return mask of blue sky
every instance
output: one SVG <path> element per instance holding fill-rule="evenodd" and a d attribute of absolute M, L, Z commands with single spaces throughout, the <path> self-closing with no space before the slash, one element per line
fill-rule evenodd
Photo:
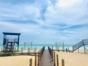
<path fill-rule="evenodd" d="M 54 44 L 56 42 L 60 42 L 58 43 L 64 42 L 66 44 L 75 44 L 83 39 L 88 39 L 88 0 L 0 0 L 0 42 L 2 45 L 3 36 L 2 32 L 14 32 L 21 33 L 20 40 L 20 42 L 21 44 L 25 42 L 31 42 L 39 44 Z"/>

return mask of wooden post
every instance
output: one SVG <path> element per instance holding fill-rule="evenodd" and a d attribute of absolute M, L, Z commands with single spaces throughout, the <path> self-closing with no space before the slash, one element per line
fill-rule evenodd
<path fill-rule="evenodd" d="M 64 64 L 64 59 L 62 59 L 62 66 L 66 66 Z"/>
<path fill-rule="evenodd" d="M 58 59 L 59 61 L 58 55 L 57 53 L 57 66 L 59 66 L 59 62 Z"/>
<path fill-rule="evenodd" d="M 29 66 L 32 66 L 32 59 L 30 59 L 29 62 Z"/>
<path fill-rule="evenodd" d="M 35 66 L 36 66 L 36 53 L 35 55 Z"/>

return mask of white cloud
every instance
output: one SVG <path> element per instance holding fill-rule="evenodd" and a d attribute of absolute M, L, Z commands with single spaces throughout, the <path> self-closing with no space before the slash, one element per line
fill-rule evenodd
<path fill-rule="evenodd" d="M 0 5 L 0 12 L 1 16 L 0 14 L 1 19 L 0 17 L 1 20 L 8 20 L 12 19 L 23 20 L 32 19 L 36 19 L 40 17 L 40 12 L 39 8 L 35 7 L 32 5 L 24 4 L 10 5 L 9 5 L 5 3 L 2 3 L 6 5 Z M 5 18 L 6 19 L 4 19 L 4 18 Z"/>
<path fill-rule="evenodd" d="M 47 7 L 47 11 L 46 10 L 45 17 L 46 17 L 46 22 L 47 22 L 47 25 L 49 23 L 49 24 L 58 24 L 58 23 L 63 23 L 72 26 L 72 25 L 79 25 L 79 24 L 88 24 L 87 20 L 88 21 L 88 19 L 87 18 L 82 20 L 81 17 L 85 16 L 85 15 L 88 15 L 88 12 L 87 12 L 88 11 L 87 9 L 87 6 L 85 4 L 88 4 L 86 2 L 82 2 L 80 3 L 80 1 L 79 0 L 77 1 L 78 3 L 73 5 L 73 6 L 67 7 L 66 8 L 63 8 L 56 5 L 54 6 L 52 4 L 49 4 L 49 6 Z M 68 0 L 70 2 L 72 1 L 73 3 L 76 2 L 75 0 L 71 0 L 71 1 Z M 60 3 L 60 1 L 57 2 Z M 67 0 L 66 1 L 67 2 Z M 64 1 L 64 0 L 63 0 Z M 74 1 L 74 2 L 73 1 Z"/>
<path fill-rule="evenodd" d="M 76 4 L 82 3 L 84 1 L 82 0 L 59 0 L 56 5 L 63 8 L 64 6 L 64 8 L 69 7 L 71 7 L 75 5 Z"/>
<path fill-rule="evenodd" d="M 88 24 L 88 11 L 87 13 L 88 9 L 87 6 L 88 2 L 86 0 L 85 2 L 82 0 L 81 1 L 77 0 L 56 0 L 56 1 L 53 5 L 53 0 L 52 1 L 51 3 L 51 0 L 44 1 L 42 5 L 40 2 L 36 2 L 30 5 L 31 4 L 17 4 L 13 5 L 15 4 L 10 4 L 6 3 L 0 4 L 0 32 L 21 32 L 22 34 L 22 39 L 24 36 L 24 39 L 30 39 L 30 41 L 38 42 L 43 43 L 45 42 L 46 43 L 62 42 L 64 41 L 66 43 L 74 43 L 79 41 L 84 38 L 87 38 L 88 36 L 87 37 L 88 32 L 87 29 L 88 27 L 75 28 L 76 29 L 69 28 L 72 26 L 77 25 Z M 13 22 L 13 20 L 29 20 L 29 22 L 23 23 L 20 22 L 18 23 Z M 30 24 L 30 20 L 32 20 L 38 24 Z M 12 20 L 12 22 L 9 22 L 5 20 Z M 45 18 L 44 21 L 41 17 L 43 16 Z M 44 8 L 45 9 L 43 13 L 41 12 Z M 61 26 L 64 24 L 65 24 L 65 26 Z M 47 5 L 45 5 L 46 2 Z M 26 38 L 25 36 L 26 34 Z M 6 5 L 3 5 L 4 4 Z"/>

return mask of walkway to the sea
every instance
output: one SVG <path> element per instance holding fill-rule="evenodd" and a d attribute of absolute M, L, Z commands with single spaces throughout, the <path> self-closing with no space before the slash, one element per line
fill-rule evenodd
<path fill-rule="evenodd" d="M 48 50 L 44 50 L 44 52 L 42 56 L 40 63 L 39 61 L 39 66 L 53 66 L 53 64 L 51 58 L 51 57 Z"/>

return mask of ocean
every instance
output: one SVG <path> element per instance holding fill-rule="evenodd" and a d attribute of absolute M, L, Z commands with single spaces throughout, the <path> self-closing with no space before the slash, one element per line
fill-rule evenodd
<path fill-rule="evenodd" d="M 63 45 L 57 45 L 57 47 L 56 46 L 55 44 L 33 44 L 32 47 L 32 49 L 36 49 L 35 48 L 39 50 L 40 49 L 41 49 L 44 45 L 47 50 L 48 48 L 48 46 L 52 48 L 53 45 L 53 49 L 59 48 L 58 47 L 60 48 L 58 49 L 63 49 Z M 20 48 L 26 49 L 31 48 L 31 45 L 25 45 L 25 48 L 23 44 L 20 44 L 19 47 L 20 51 L 22 49 Z M 74 45 L 66 45 L 68 44 L 64 45 L 64 49 L 66 49 L 67 48 L 68 50 L 68 46 L 70 50 L 72 50 L 72 46 Z M 0 49 L 4 48 L 2 47 L 4 46 L 0 45 Z M 86 49 L 88 49 L 88 45 L 86 45 Z M 80 49 L 84 49 L 84 47 L 80 47 Z M 17 48 L 17 46 L 14 47 Z"/>

